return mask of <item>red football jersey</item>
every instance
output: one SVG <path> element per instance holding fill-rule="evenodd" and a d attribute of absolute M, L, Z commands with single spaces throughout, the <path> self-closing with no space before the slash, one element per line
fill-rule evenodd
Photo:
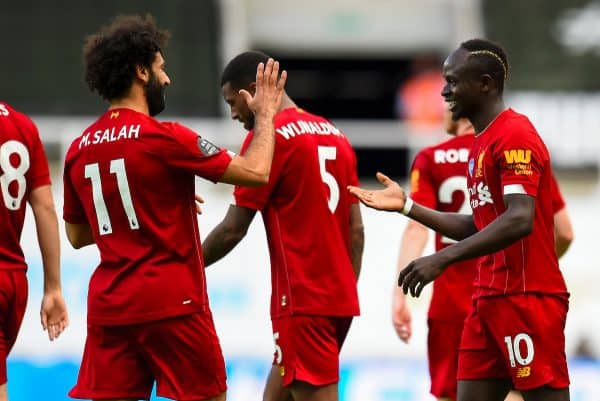
<path fill-rule="evenodd" d="M 552 173 L 548 151 L 534 127 L 526 117 L 508 109 L 497 116 L 490 126 L 476 137 L 469 156 L 468 173 L 468 184 L 475 225 L 480 230 L 488 225 L 506 210 L 502 196 L 509 194 L 526 194 L 536 198 L 535 215 L 532 233 L 499 251 L 479 258 L 474 298 L 502 294 L 537 293 L 544 294 L 567 295 L 566 285 L 558 266 L 557 257 L 554 250 L 552 193 L 544 193 L 541 188 L 552 188 Z"/>
<path fill-rule="evenodd" d="M 445 212 L 456 212 L 466 214 L 471 214 L 466 178 L 468 155 L 474 139 L 474 134 L 461 135 L 436 145 L 424 149 L 418 153 L 414 160 L 410 175 L 411 197 L 414 201 L 426 207 Z M 473 284 L 476 272 L 476 260 L 467 260 L 448 267 L 445 272 L 434 281 L 434 288 L 428 314 L 430 318 L 445 320 L 460 321 L 464 320 L 472 304 Z M 437 252 L 456 241 L 435 233 L 435 248 Z"/>
<path fill-rule="evenodd" d="M 559 211 L 565 207 L 565 202 L 557 182 L 555 177 L 553 173 L 551 176 L 552 205 L 553 211 L 555 213 Z"/>
<path fill-rule="evenodd" d="M 20 239 L 25 218 L 26 202 L 32 189 L 41 186 L 50 184 L 50 179 L 47 159 L 36 126 L 27 116 L 15 110 L 5 103 L 0 103 L 0 246 L 0 269 L 20 269 L 25 270 L 27 267 L 20 243 Z"/>
<path fill-rule="evenodd" d="M 275 152 L 268 185 L 253 188 L 236 187 L 234 194 L 238 206 L 262 211 L 270 251 L 272 288 L 271 305 L 271 317 L 277 317 L 294 314 L 341 316 L 357 315 L 359 311 L 356 283 L 350 257 L 350 242 L 349 219 L 350 204 L 358 201 L 346 191 L 347 185 L 357 185 L 356 158 L 350 143 L 342 132 L 327 120 L 296 108 L 288 108 L 277 114 L 274 120 L 276 132 Z M 254 132 L 250 131 L 242 149 L 244 153 Z"/>
<path fill-rule="evenodd" d="M 203 261 L 194 200 L 195 175 L 215 181 L 221 177 L 231 160 L 229 154 L 202 139 L 193 131 L 176 123 L 162 123 L 144 114 L 128 109 L 115 109 L 108 111 L 73 141 L 66 155 L 64 175 L 64 219 L 71 224 L 88 223 L 91 227 L 101 260 L 89 283 L 88 304 L 88 323 L 102 325 L 132 324 L 200 311 L 208 307 Z"/>

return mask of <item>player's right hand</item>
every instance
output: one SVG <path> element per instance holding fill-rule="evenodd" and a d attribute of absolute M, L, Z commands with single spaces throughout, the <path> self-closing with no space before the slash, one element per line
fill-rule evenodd
<path fill-rule="evenodd" d="M 284 69 L 279 76 L 279 62 L 269 58 L 266 65 L 259 63 L 257 69 L 255 85 L 256 85 L 254 97 L 247 90 L 243 89 L 239 92 L 244 98 L 250 110 L 257 116 L 262 115 L 271 118 L 278 112 L 283 96 L 283 91 L 287 77 L 287 73 Z"/>
<path fill-rule="evenodd" d="M 378 172 L 376 175 L 377 180 L 385 186 L 385 189 L 379 190 L 368 190 L 353 186 L 348 186 L 347 188 L 349 192 L 358 198 L 361 202 L 367 206 L 378 210 L 391 211 L 400 211 L 403 209 L 406 199 L 406 195 L 404 191 L 398 184 L 382 173 Z"/>
<path fill-rule="evenodd" d="M 394 291 L 392 309 L 392 319 L 395 330 L 398 336 L 404 343 L 408 343 L 412 334 L 411 315 L 407 304 L 405 295 L 402 293 L 402 289 L 400 287 L 396 287 Z"/>
<path fill-rule="evenodd" d="M 41 318 L 41 322 L 43 329 L 47 331 L 50 341 L 52 341 L 60 335 L 69 324 L 69 322 L 66 304 L 63 298 L 61 291 L 52 291 L 44 294 L 42 301 L 40 314 Z"/>

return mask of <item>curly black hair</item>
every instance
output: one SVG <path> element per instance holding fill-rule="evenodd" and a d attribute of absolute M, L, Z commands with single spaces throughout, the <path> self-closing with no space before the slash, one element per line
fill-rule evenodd
<path fill-rule="evenodd" d="M 170 33 L 157 27 L 154 18 L 149 14 L 145 16 L 135 15 L 124 15 L 115 17 L 110 24 L 102 27 L 98 32 L 87 37 L 83 49 L 83 54 L 85 66 L 85 81 L 92 92 L 96 91 L 103 98 L 110 101 L 124 97 L 131 86 L 135 73 L 136 66 L 142 66 L 150 68 L 156 56 L 156 52 L 161 52 L 170 37 Z"/>
<path fill-rule="evenodd" d="M 498 44 L 486 39 L 472 39 L 461 43 L 460 47 L 469 52 L 469 57 L 479 63 L 481 69 L 491 76 L 494 80 L 501 94 L 503 91 L 505 81 L 508 79 L 509 67 L 508 59 L 505 50 Z"/>

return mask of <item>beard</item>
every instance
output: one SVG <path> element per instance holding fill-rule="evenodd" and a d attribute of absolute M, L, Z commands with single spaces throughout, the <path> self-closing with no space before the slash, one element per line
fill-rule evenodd
<path fill-rule="evenodd" d="M 250 114 L 248 118 L 244 121 L 244 128 L 248 131 L 254 129 L 255 121 L 255 117 L 254 113 L 250 112 Z"/>
<path fill-rule="evenodd" d="M 155 75 L 152 73 L 148 82 L 144 87 L 144 92 L 146 96 L 146 99 L 148 106 L 150 116 L 154 116 L 158 114 L 164 110 L 165 106 L 165 85 L 163 85 L 157 80 Z"/>

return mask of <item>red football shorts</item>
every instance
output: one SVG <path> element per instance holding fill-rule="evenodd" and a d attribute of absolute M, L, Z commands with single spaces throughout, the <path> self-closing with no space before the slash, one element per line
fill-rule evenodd
<path fill-rule="evenodd" d="M 438 398 L 448 398 L 453 400 L 457 400 L 457 373 L 459 349 L 464 323 L 455 321 L 447 321 L 436 319 L 428 319 L 428 356 L 429 370 L 431 381 L 431 394 Z"/>
<path fill-rule="evenodd" d="M 82 361 L 76 386 L 68 393 L 72 398 L 93 399 L 130 398 L 141 399 L 149 399 L 154 381 L 157 381 L 157 396 L 180 400 L 197 400 L 215 397 L 226 390 L 226 377 L 224 361 L 210 311 L 151 322 L 124 326 L 96 326 L 88 325 L 88 332 Z"/>
<path fill-rule="evenodd" d="M 459 355 L 458 379 L 511 378 L 516 390 L 530 390 L 546 385 L 553 388 L 567 388 L 569 383 L 565 351 L 565 340 L 564 331 L 569 300 L 555 296 L 531 294 L 505 296 L 476 299 L 471 312 L 466 320 Z"/>
<path fill-rule="evenodd" d="M 303 381 L 315 386 L 321 386 L 339 382 L 339 354 L 351 324 L 352 317 L 295 316 L 286 316 L 279 318 L 273 319 L 272 324 L 276 349 L 273 363 L 279 366 L 283 386 L 288 386 L 295 380 Z"/>
<path fill-rule="evenodd" d="M 7 382 L 7 357 L 11 350 L 16 340 L 25 312 L 28 294 L 28 285 L 25 270 L 0 270 L 0 385 Z"/>

